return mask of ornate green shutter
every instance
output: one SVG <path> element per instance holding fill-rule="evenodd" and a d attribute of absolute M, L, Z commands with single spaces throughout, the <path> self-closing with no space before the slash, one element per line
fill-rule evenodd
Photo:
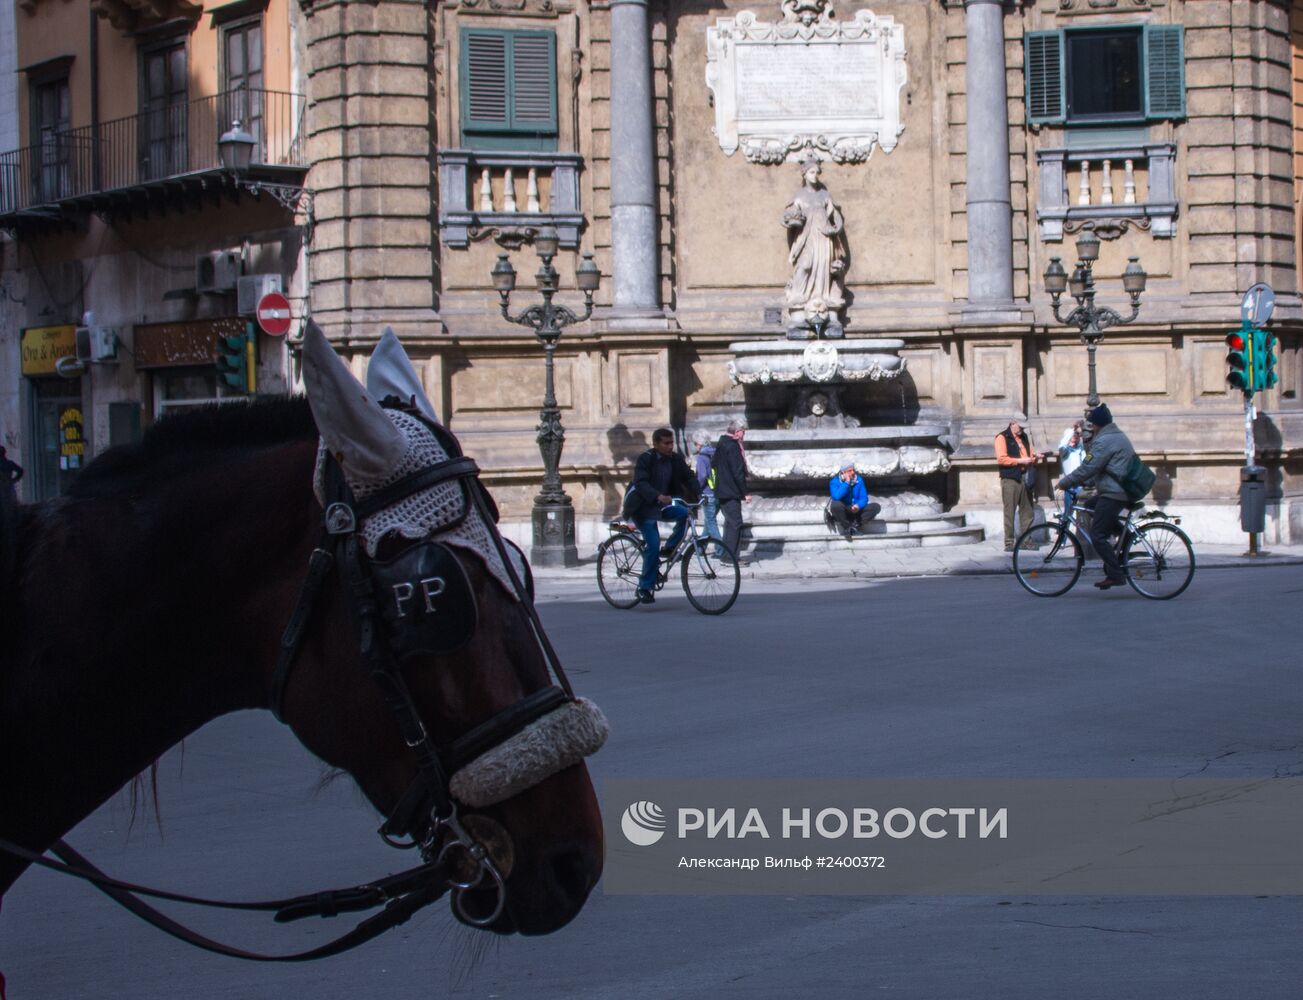
<path fill-rule="evenodd" d="M 557 102 L 555 36 L 552 32 L 464 28 L 461 32 L 461 128 L 463 145 L 485 148 L 529 150 L 555 149 L 557 126 Z"/>
<path fill-rule="evenodd" d="M 511 127 L 517 131 L 552 135 L 557 131 L 555 48 L 555 36 L 550 32 L 514 32 L 511 38 L 512 101 Z"/>
<path fill-rule="evenodd" d="M 1146 78 L 1146 116 L 1152 119 L 1185 117 L 1185 99 L 1183 26 L 1145 25 L 1144 32 Z"/>
<path fill-rule="evenodd" d="M 1065 119 L 1063 42 L 1062 31 L 1050 31 L 1028 32 L 1024 37 L 1024 66 L 1028 119 L 1030 123 L 1046 123 L 1061 122 Z"/>
<path fill-rule="evenodd" d="M 506 32 L 462 29 L 462 127 L 464 132 L 492 130 L 503 130 L 509 127 L 509 104 L 508 45 Z"/>

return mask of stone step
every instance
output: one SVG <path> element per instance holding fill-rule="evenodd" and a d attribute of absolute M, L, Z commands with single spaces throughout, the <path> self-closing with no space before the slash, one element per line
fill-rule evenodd
<path fill-rule="evenodd" d="M 958 525 L 935 529 L 858 535 L 849 541 L 825 532 L 820 538 L 801 536 L 769 537 L 764 536 L 748 541 L 747 532 L 743 533 L 743 548 L 749 554 L 803 551 L 829 551 L 849 546 L 856 550 L 944 546 L 971 544 L 984 541 L 984 530 L 979 526 Z"/>
<path fill-rule="evenodd" d="M 966 526 L 962 515 L 938 514 L 936 515 L 905 519 L 875 519 L 869 523 L 864 532 L 864 537 L 933 531 Z M 822 518 L 815 522 L 807 518 L 799 521 L 778 521 L 772 520 L 762 523 L 750 523 L 748 536 L 755 539 L 807 539 L 831 538 L 835 535 L 824 524 Z"/>
<path fill-rule="evenodd" d="M 948 528 L 964 528 L 963 518 L 954 518 L 948 515 L 938 515 L 931 518 L 920 518 L 884 520 L 873 519 L 864 530 L 864 537 L 876 537 L 882 535 L 906 535 L 910 532 L 939 531 Z M 812 538 L 833 537 L 834 532 L 829 531 L 821 519 L 817 524 L 807 520 L 803 522 L 751 524 L 751 538 Z"/>

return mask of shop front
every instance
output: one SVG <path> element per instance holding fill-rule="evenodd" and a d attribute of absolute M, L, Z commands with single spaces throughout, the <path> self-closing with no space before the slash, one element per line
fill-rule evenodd
<path fill-rule="evenodd" d="M 23 457 L 26 472 L 28 500 L 43 500 L 62 495 L 88 459 L 86 422 L 81 377 L 65 378 L 59 375 L 56 365 L 60 358 L 76 356 L 75 325 L 28 328 L 21 333 L 21 372 L 25 382 L 27 403 L 28 445 Z"/>

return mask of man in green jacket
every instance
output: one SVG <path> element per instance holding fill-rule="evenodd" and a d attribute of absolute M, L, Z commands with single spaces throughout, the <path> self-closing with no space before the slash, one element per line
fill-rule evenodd
<path fill-rule="evenodd" d="M 1093 546 L 1103 561 L 1105 577 L 1094 585 L 1102 590 L 1126 583 L 1111 537 L 1118 529 L 1119 516 L 1128 505 L 1129 499 L 1121 484 L 1136 452 L 1126 435 L 1113 422 L 1107 405 L 1101 404 L 1087 414 L 1087 421 L 1092 432 L 1083 461 L 1075 470 L 1061 479 L 1057 485 L 1060 490 L 1093 483 L 1097 491 L 1092 517 L 1090 536 Z"/>

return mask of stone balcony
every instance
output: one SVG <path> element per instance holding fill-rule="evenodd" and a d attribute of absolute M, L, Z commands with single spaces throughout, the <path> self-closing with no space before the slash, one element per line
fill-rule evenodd
<path fill-rule="evenodd" d="M 1066 235 L 1088 227 L 1104 238 L 1114 238 L 1131 227 L 1149 231 L 1155 237 L 1172 238 L 1178 209 L 1174 191 L 1175 144 L 1168 142 L 1132 142 L 1120 141 L 1037 150 L 1040 184 L 1036 215 L 1043 241 L 1058 242 Z"/>
<path fill-rule="evenodd" d="M 584 163 L 580 154 L 446 149 L 438 152 L 440 184 L 439 228 L 443 244 L 452 248 L 466 248 L 470 242 L 491 237 L 501 246 L 514 249 L 531 240 L 544 225 L 556 228 L 562 247 L 577 248 L 585 220 L 580 208 L 579 176 Z"/>

